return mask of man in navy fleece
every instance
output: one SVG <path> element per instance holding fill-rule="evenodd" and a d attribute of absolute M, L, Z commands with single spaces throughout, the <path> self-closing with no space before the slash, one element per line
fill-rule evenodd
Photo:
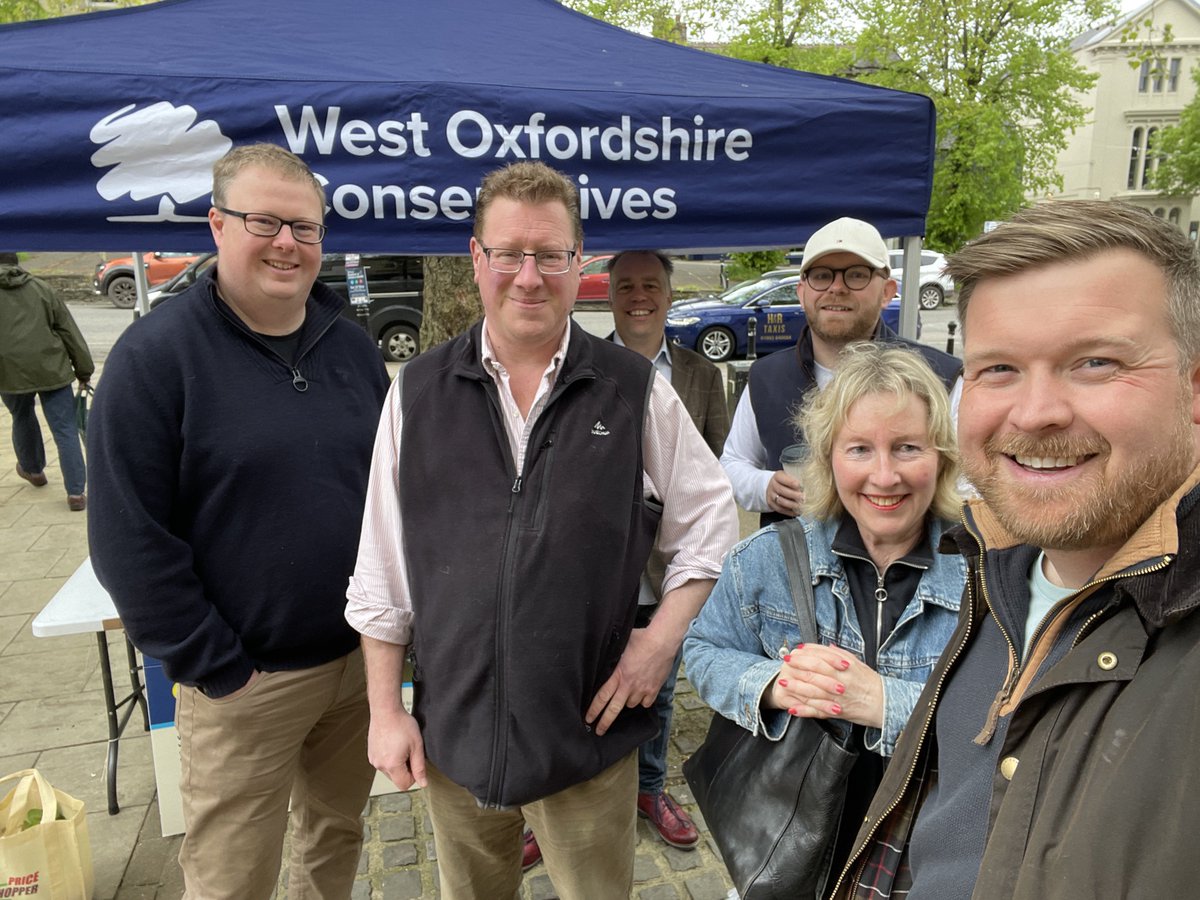
<path fill-rule="evenodd" d="M 130 638 L 179 684 L 177 719 L 181 744 L 181 787 L 186 834 L 180 853 L 188 900 L 266 900 L 275 888 L 291 798 L 290 896 L 348 897 L 361 851 L 361 815 L 374 775 L 365 753 L 369 717 L 358 635 L 343 620 L 345 586 L 354 564 L 375 429 L 388 381 L 379 353 L 362 329 L 341 314 L 345 301 L 318 282 L 325 202 L 322 188 L 302 160 L 278 147 L 262 144 L 236 148 L 215 165 L 210 227 L 219 252 L 217 266 L 195 286 L 131 326 L 111 352 L 98 387 L 87 437 L 92 474 L 89 534 L 94 571 L 113 598 Z"/>

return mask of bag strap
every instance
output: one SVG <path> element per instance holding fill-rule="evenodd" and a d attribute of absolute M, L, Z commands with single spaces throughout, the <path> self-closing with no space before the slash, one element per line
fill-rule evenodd
<path fill-rule="evenodd" d="M 785 561 L 802 643 L 819 643 L 819 635 L 815 611 L 815 600 L 813 592 L 810 559 L 802 521 L 798 517 L 779 522 L 776 526 Z"/>
<path fill-rule="evenodd" d="M 58 812 L 58 799 L 53 789 L 37 769 L 25 769 L 0 778 L 0 783 L 12 780 L 18 780 L 18 784 L 5 799 L 9 799 L 7 822 L 0 823 L 0 834 L 7 836 L 18 833 L 23 822 L 28 809 L 40 806 L 43 810 L 43 822 L 54 822 Z M 35 801 L 31 795 L 35 787 L 39 798 Z"/>

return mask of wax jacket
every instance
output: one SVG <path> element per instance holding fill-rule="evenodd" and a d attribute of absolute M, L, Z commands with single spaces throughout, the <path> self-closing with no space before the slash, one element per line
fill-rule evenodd
<path fill-rule="evenodd" d="M 16 266 L 0 266 L 0 393 L 23 393 L 54 390 L 70 385 L 74 377 L 83 380 L 91 377 L 95 367 L 86 343 L 67 307 L 46 283 Z"/>
<path fill-rule="evenodd" d="M 1185 844 L 1200 828 L 1200 768 L 1195 751 L 1200 742 L 1200 614 L 1200 468 L 1151 515 L 1116 554 L 1033 639 L 1024 669 L 1012 659 L 1008 680 L 999 688 L 997 713 L 1011 716 L 993 780 L 986 844 L 971 900 L 1097 900 L 1194 896 L 1200 879 L 1200 857 Z M 1021 572 L 1000 572 L 1018 556 L 1029 558 L 982 504 L 974 501 L 964 513 L 964 526 L 951 534 L 968 559 L 969 575 L 964 613 L 940 663 L 928 682 L 857 837 L 855 848 L 832 896 L 885 900 L 906 890 L 909 839 L 920 802 L 937 776 L 933 728 L 939 697 L 986 617 L 994 615 L 991 597 L 1001 576 L 1021 578 Z M 1111 599 L 1080 625 L 1065 654 L 1035 679 L 1029 678 L 1073 606 L 1095 591 L 1111 591 Z"/>
<path fill-rule="evenodd" d="M 734 547 L 728 556 L 718 583 L 688 632 L 682 649 L 688 677 L 702 698 L 718 712 L 751 731 L 775 739 L 782 737 L 789 718 L 784 710 L 763 710 L 760 700 L 779 670 L 781 648 L 792 648 L 801 640 L 776 524 L 765 527 Z M 888 757 L 955 625 L 966 572 L 962 557 L 935 554 L 933 564 L 923 575 L 916 591 L 878 653 L 877 670 L 884 681 L 884 729 L 866 729 L 866 748 Z M 864 644 L 842 559 L 831 548 L 839 523 L 804 520 L 803 524 L 810 557 L 816 615 L 821 643 L 836 645 L 862 658 Z M 949 522 L 930 520 L 931 543 L 936 546 Z"/>

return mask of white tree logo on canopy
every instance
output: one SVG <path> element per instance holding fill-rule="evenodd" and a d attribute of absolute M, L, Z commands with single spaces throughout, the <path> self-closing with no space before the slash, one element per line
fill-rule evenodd
<path fill-rule="evenodd" d="M 107 221 L 137 221 L 192 222 L 205 220 L 205 216 L 186 216 L 175 213 L 175 204 L 189 202 L 211 193 L 211 165 L 231 148 L 233 142 L 223 135 L 216 121 L 197 121 L 197 111 L 191 106 L 176 107 L 164 100 L 138 110 L 131 104 L 100 120 L 90 131 L 90 140 L 103 146 L 90 159 L 97 168 L 113 167 L 97 182 L 97 190 L 104 199 L 111 201 L 128 194 L 135 202 L 159 196 L 158 212 L 154 214 L 108 217 Z"/>

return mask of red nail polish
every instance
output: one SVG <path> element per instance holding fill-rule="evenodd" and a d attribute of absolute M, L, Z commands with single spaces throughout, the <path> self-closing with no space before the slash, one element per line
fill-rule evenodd
<path fill-rule="evenodd" d="M 835 704 L 831 707 L 834 715 L 840 715 L 842 712 L 842 706 Z"/>
<path fill-rule="evenodd" d="M 804 647 L 805 645 L 804 643 L 800 643 L 796 645 L 796 649 L 800 649 Z"/>
<path fill-rule="evenodd" d="M 794 716 L 798 715 L 798 712 L 796 708 L 792 707 L 787 710 L 789 714 L 790 715 Z"/>
<path fill-rule="evenodd" d="M 839 683 L 836 687 L 836 692 L 840 694 L 845 694 L 845 686 Z"/>
<path fill-rule="evenodd" d="M 849 669 L 850 665 L 849 660 L 841 660 L 841 666 L 843 670 Z"/>
<path fill-rule="evenodd" d="M 783 660 L 786 662 L 790 662 L 791 656 L 790 654 L 787 654 L 783 656 Z"/>
<path fill-rule="evenodd" d="M 786 679 L 779 678 L 777 682 L 781 687 L 787 687 L 788 683 Z"/>

